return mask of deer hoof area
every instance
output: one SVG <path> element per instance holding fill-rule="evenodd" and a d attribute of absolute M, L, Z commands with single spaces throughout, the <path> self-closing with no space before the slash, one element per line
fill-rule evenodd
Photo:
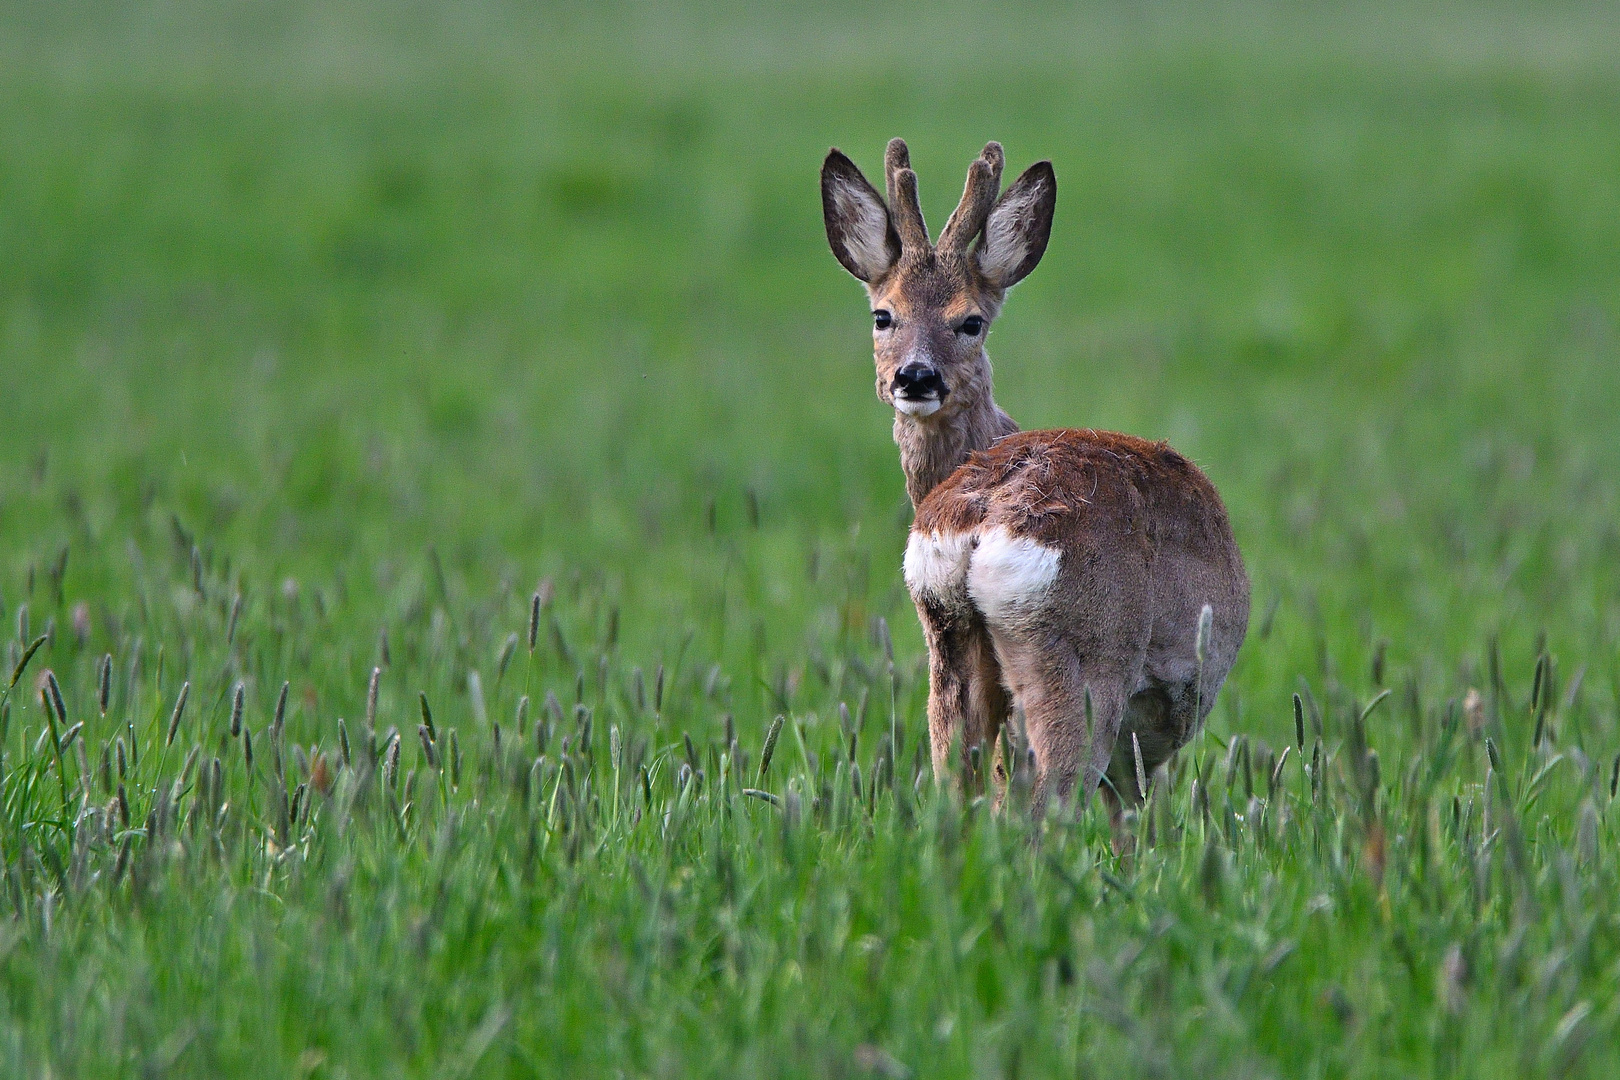
<path fill-rule="evenodd" d="M 915 600 L 951 610 L 974 607 L 991 626 L 1011 626 L 1025 621 L 1041 609 L 1060 568 L 1061 551 L 997 526 L 967 533 L 912 532 L 904 559 L 904 578 Z"/>

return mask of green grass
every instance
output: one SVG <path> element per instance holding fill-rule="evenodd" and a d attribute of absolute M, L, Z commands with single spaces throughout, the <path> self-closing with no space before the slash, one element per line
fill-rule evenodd
<path fill-rule="evenodd" d="M 45 637 L 0 710 L 0 1073 L 15 1075 L 1190 1076 L 1610 1076 L 1620 1034 L 1620 848 L 1611 777 L 1620 745 L 1620 18 L 1610 5 L 1103 5 L 1075 15 L 1027 5 L 714 11 L 645 4 L 530 7 L 475 4 L 3 4 L 0 24 L 0 676 Z M 833 143 L 873 171 L 892 134 L 908 137 L 936 228 L 984 140 L 1004 141 L 1013 168 L 1050 156 L 1061 188 L 1052 248 L 992 332 L 1000 402 L 1025 426 L 1101 426 L 1172 440 L 1222 488 L 1256 587 L 1252 632 L 1207 730 L 1182 756 L 1120 859 L 1100 808 L 1040 826 L 937 796 L 923 770 L 924 649 L 897 570 L 910 512 L 871 371 L 863 298 L 824 248 L 815 180 Z M 58 678 L 67 716 L 52 729 L 39 678 Z M 760 752 L 775 716 L 789 717 L 763 777 Z M 229 729 L 236 686 L 255 759 Z M 420 737 L 421 694 L 434 716 L 433 760 Z M 548 597 L 529 648 L 530 596 Z"/>

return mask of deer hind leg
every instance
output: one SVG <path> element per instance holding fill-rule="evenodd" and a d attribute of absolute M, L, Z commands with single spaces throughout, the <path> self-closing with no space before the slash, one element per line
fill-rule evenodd
<path fill-rule="evenodd" d="M 950 747 L 954 741 L 959 746 L 970 789 L 981 790 L 984 772 L 989 771 L 992 751 L 1010 708 L 997 657 L 983 618 L 969 600 L 967 577 L 977 538 L 970 533 L 912 532 L 904 563 L 905 578 L 924 630 L 930 658 L 929 729 L 935 780 L 943 783 L 951 773 Z M 971 776 L 966 768 L 975 747 L 982 747 L 979 757 L 981 776 Z"/>
<path fill-rule="evenodd" d="M 1086 803 L 1106 773 L 1132 690 L 1141 673 L 1149 621 L 1139 599 L 1134 603 L 1130 583 L 1099 575 L 1094 564 L 1084 558 L 1065 560 L 1063 549 L 1002 528 L 984 530 L 970 559 L 966 584 L 971 599 L 989 627 L 1006 683 L 1024 712 L 1025 729 L 1035 760 L 1031 811 L 1039 818 L 1052 798 Z"/>
<path fill-rule="evenodd" d="M 1085 805 L 1106 773 L 1126 711 L 1128 682 L 1124 676 L 1106 665 L 1083 661 L 1069 644 L 1062 640 L 1036 645 L 997 638 L 1006 671 L 1024 713 L 1028 740 L 1035 757 L 1031 812 L 1037 820 L 1044 816 L 1049 802 L 1055 798 L 1061 804 Z"/>
<path fill-rule="evenodd" d="M 962 630 L 959 646 L 962 667 L 966 674 L 966 706 L 963 716 L 962 736 L 963 772 L 971 794 L 983 793 L 988 785 L 993 794 L 993 804 L 998 810 L 1004 801 L 1008 777 L 1002 758 L 1002 742 L 1011 708 L 1011 701 L 1003 683 L 1001 670 L 989 632 L 982 622 L 976 619 Z M 977 770 L 972 765 L 975 748 L 978 752 Z"/>
<path fill-rule="evenodd" d="M 930 668 L 928 715 L 931 753 L 936 782 L 944 782 L 952 773 L 950 750 L 953 741 L 959 747 L 959 768 L 968 781 L 970 795 L 982 790 L 985 774 L 990 771 L 992 752 L 1011 708 L 988 632 L 977 618 L 955 618 L 925 601 L 917 605 L 928 645 Z M 979 775 L 973 775 L 969 769 L 973 747 L 981 747 Z M 998 806 L 1005 783 L 1004 774 L 999 770 L 995 773 Z"/>

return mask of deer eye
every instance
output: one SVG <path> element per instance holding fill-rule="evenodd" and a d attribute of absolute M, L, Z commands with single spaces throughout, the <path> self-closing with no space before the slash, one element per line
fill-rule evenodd
<path fill-rule="evenodd" d="M 879 330 L 888 329 L 892 324 L 892 314 L 887 310 L 880 309 L 873 312 L 873 316 L 875 328 Z"/>
<path fill-rule="evenodd" d="M 975 315 L 964 320 L 957 329 L 958 333 L 971 337 L 976 337 L 983 332 L 986 323 L 982 317 Z"/>

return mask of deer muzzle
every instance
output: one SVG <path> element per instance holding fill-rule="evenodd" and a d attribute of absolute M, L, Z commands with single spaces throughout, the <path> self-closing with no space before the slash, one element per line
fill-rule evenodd
<path fill-rule="evenodd" d="M 895 408 L 905 414 L 915 416 L 926 416 L 938 411 L 949 391 L 947 384 L 937 368 L 931 364 L 919 361 L 909 361 L 895 373 L 891 388 Z"/>

